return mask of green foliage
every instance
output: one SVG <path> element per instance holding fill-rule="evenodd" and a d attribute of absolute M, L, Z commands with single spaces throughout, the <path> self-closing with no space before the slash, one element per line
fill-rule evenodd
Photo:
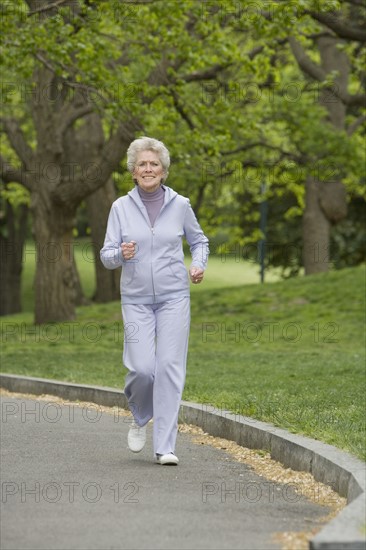
<path fill-rule="evenodd" d="M 30 202 L 30 198 L 29 194 L 25 188 L 17 183 L 10 183 L 5 186 L 3 185 L 0 186 L 0 196 L 3 200 L 8 201 L 12 204 L 12 206 L 16 208 L 20 206 L 25 204 L 29 206 Z"/>
<path fill-rule="evenodd" d="M 23 205 L 29 206 L 30 202 L 30 198 L 29 194 L 25 188 L 17 183 L 10 183 L 6 185 L 0 181 L 0 236 L 6 239 L 9 235 L 9 228 L 7 224 L 7 213 L 9 206 L 12 208 L 16 220 L 21 214 L 19 211 L 19 207 Z"/>
<path fill-rule="evenodd" d="M 276 243 L 282 244 L 291 236 L 291 243 L 301 240 L 299 230 L 305 195 L 304 183 L 309 172 L 325 182 L 340 176 L 346 184 L 349 197 L 364 196 L 364 130 L 361 125 L 350 137 L 345 131 L 338 131 L 325 121 L 325 110 L 318 104 L 322 86 L 333 82 L 337 74 L 329 74 L 325 83 L 321 85 L 304 76 L 295 62 L 287 42 L 288 35 L 295 36 L 304 47 L 309 58 L 317 63 L 319 54 L 311 37 L 322 30 L 320 23 L 310 16 L 310 11 L 329 12 L 343 8 L 345 18 L 349 15 L 341 2 L 329 0 L 312 0 L 269 2 L 260 0 L 254 3 L 234 0 L 208 2 L 189 0 L 183 2 L 158 0 L 151 3 L 129 3 L 118 0 L 81 0 L 43 15 L 39 12 L 29 16 L 27 3 L 21 1 L 5 6 L 0 57 L 6 77 L 2 105 L 3 115 L 17 118 L 30 146 L 37 149 L 37 132 L 32 117 L 32 109 L 37 108 L 37 94 L 47 93 L 56 113 L 62 102 L 70 101 L 79 93 L 90 102 L 101 117 L 107 139 L 121 123 L 134 117 L 142 126 L 141 134 L 153 135 L 165 142 L 171 151 L 172 163 L 168 183 L 183 194 L 189 196 L 205 230 L 217 242 L 232 246 L 255 243 L 262 237 L 258 225 L 258 210 L 264 183 L 271 214 L 269 233 Z M 341 46 L 350 59 L 349 92 L 359 92 L 364 66 L 358 44 L 344 41 Z M 58 87 L 52 90 L 36 90 L 33 79 L 34 70 L 47 67 L 59 76 Z M 130 176 L 125 170 L 125 159 L 121 159 L 121 168 L 114 176 L 120 193 L 125 193 L 131 186 Z M 347 126 L 352 125 L 361 112 L 351 108 L 347 114 Z M 16 165 L 14 152 L 8 142 L 5 156 Z M 301 265 L 292 266 L 284 262 L 283 268 L 296 273 Z M 279 256 L 273 265 L 281 265 Z"/>
<path fill-rule="evenodd" d="M 332 228 L 331 240 L 330 247 L 331 257 L 335 267 L 339 269 L 346 267 L 358 265 L 366 262 L 366 227 L 365 223 L 366 215 L 366 203 L 364 199 L 356 196 L 351 199 L 348 206 L 348 217 L 336 226 Z"/>

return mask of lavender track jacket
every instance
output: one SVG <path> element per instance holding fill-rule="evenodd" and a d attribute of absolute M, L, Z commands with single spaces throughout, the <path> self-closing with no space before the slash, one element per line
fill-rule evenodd
<path fill-rule="evenodd" d="M 185 237 L 189 245 L 192 257 L 191 267 L 206 268 L 209 251 L 207 238 L 204 234 L 195 216 L 188 199 L 180 195 L 167 186 L 163 186 L 165 192 L 164 203 L 153 227 L 151 227 L 147 211 L 136 188 L 114 202 L 109 215 L 104 245 L 100 252 L 101 261 L 107 269 L 114 269 L 122 266 L 121 285 L 121 301 L 126 304 L 152 304 L 182 297 L 189 296 L 189 280 L 184 261 L 182 238 Z M 121 243 L 136 241 L 134 258 L 130 260 L 123 260 Z"/>

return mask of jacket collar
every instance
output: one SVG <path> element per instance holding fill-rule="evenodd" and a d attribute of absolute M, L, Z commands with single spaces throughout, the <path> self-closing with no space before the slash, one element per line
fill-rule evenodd
<path fill-rule="evenodd" d="M 178 194 L 178 193 L 169 187 L 164 185 L 162 185 L 163 189 L 165 190 L 163 207 L 165 206 L 173 200 Z M 132 190 L 128 192 L 128 194 L 134 201 L 139 207 L 144 209 L 145 207 L 138 192 L 137 186 L 135 186 Z"/>

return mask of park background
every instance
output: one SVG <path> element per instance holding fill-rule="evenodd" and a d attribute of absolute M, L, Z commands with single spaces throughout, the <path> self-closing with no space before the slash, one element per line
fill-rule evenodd
<path fill-rule="evenodd" d="M 2 133 L 0 234 L 1 272 L 0 308 L 2 332 L 1 368 L 5 372 L 123 388 L 122 350 L 123 336 L 119 299 L 119 271 L 109 272 L 98 261 L 111 202 L 133 186 L 126 168 L 126 149 L 134 138 L 144 134 L 163 140 L 170 150 L 172 163 L 167 184 L 189 198 L 210 243 L 211 253 L 204 284 L 192 288 L 192 327 L 184 398 L 218 409 L 227 409 L 318 438 L 364 458 L 365 352 L 364 325 L 365 303 L 365 74 L 366 8 L 360 0 L 221 2 L 142 0 L 130 1 L 54 0 L 22 0 L 1 3 L 2 44 L 1 129 Z"/>

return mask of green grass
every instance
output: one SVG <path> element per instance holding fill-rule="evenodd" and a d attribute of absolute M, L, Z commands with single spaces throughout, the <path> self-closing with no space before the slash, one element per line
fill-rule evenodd
<path fill-rule="evenodd" d="M 291 431 L 305 434 L 337 446 L 365 459 L 365 372 L 364 305 L 365 276 L 364 267 L 261 286 L 226 289 L 196 296 L 192 306 L 193 318 L 189 371 L 184 398 L 214 405 L 276 424 Z"/>
<path fill-rule="evenodd" d="M 192 287 L 192 323 L 184 399 L 203 403 L 207 409 L 224 409 L 250 416 L 329 443 L 348 451 L 365 459 L 365 354 L 364 319 L 365 266 L 315 276 L 263 284 L 245 284 L 258 277 L 257 266 L 221 262 L 219 258 L 211 258 L 204 284 Z M 87 384 L 94 384 L 123 388 L 125 370 L 121 366 L 123 339 L 119 302 L 78 308 L 76 322 L 34 327 L 32 311 L 2 318 L 2 371 Z M 89 296 L 93 290 L 92 264 L 83 262 L 80 270 Z M 29 261 L 26 269 L 24 291 L 26 303 L 31 305 L 30 276 L 31 266 Z"/>

